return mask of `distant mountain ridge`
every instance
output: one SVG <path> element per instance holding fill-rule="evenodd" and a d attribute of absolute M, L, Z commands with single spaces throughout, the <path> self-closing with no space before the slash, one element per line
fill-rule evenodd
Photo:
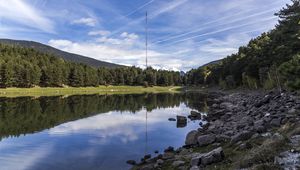
<path fill-rule="evenodd" d="M 64 59 L 68 61 L 79 63 L 82 63 L 96 68 L 103 67 L 111 68 L 124 67 L 124 66 L 112 63 L 102 61 L 98 60 L 88 57 L 76 54 L 63 51 L 55 48 L 38 42 L 22 40 L 2 39 L 0 39 L 0 43 L 12 45 L 18 45 L 25 48 L 32 48 L 38 51 L 45 53 L 49 53 L 55 55 Z"/>

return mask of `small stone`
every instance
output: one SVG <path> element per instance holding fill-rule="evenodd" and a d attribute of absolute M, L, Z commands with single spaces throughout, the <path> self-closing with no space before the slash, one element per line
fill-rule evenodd
<path fill-rule="evenodd" d="M 160 152 L 157 150 L 155 150 L 154 153 L 157 154 Z"/>
<path fill-rule="evenodd" d="M 148 154 L 144 156 L 145 161 L 146 159 L 150 159 L 151 158 L 151 154 Z"/>
<path fill-rule="evenodd" d="M 149 164 L 145 165 L 144 166 L 139 169 L 141 170 L 153 170 L 153 166 L 155 165 Z"/>
<path fill-rule="evenodd" d="M 175 156 L 173 152 L 167 152 L 163 154 L 162 159 L 165 160 L 174 158 L 174 156 Z"/>
<path fill-rule="evenodd" d="M 200 170 L 198 166 L 193 166 L 189 169 L 192 170 Z"/>
<path fill-rule="evenodd" d="M 273 120 L 269 123 L 273 126 L 278 127 L 281 125 L 281 118 L 274 118 L 276 119 L 271 119 Z"/>
<path fill-rule="evenodd" d="M 161 165 L 165 162 L 161 159 L 159 159 L 155 162 L 159 165 Z"/>
<path fill-rule="evenodd" d="M 186 163 L 183 161 L 176 161 L 172 163 L 173 168 L 174 167 L 178 167 L 184 165 Z"/>
<path fill-rule="evenodd" d="M 176 119 L 174 118 L 170 118 L 167 120 L 172 121 L 176 121 Z"/>
<path fill-rule="evenodd" d="M 174 151 L 174 147 L 170 146 L 163 151 L 165 152 L 173 152 Z"/>
<path fill-rule="evenodd" d="M 296 113 L 296 109 L 293 108 L 289 110 L 288 113 L 289 114 L 295 114 Z"/>
<path fill-rule="evenodd" d="M 125 163 L 132 165 L 136 165 L 136 161 L 134 160 L 129 160 Z"/>
<path fill-rule="evenodd" d="M 201 116 L 201 113 L 200 113 L 196 111 L 191 111 L 191 115 L 192 117 L 196 117 Z"/>

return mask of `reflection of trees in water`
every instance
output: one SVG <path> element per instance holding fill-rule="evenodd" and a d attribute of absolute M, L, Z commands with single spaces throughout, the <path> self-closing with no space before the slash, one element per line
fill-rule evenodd
<path fill-rule="evenodd" d="M 37 99 L 34 99 L 30 97 L 12 98 L 0 98 L 0 138 L 11 136 L 18 136 L 23 134 L 32 133 L 56 126 L 57 125 L 70 121 L 87 117 L 101 113 L 105 113 L 111 111 L 129 111 L 134 113 L 144 108 L 149 112 L 157 108 L 175 107 L 180 105 L 180 103 L 184 103 L 193 109 L 203 111 L 204 104 L 203 103 L 205 96 L 197 94 L 129 94 L 125 95 L 93 95 L 71 96 L 66 98 L 60 97 L 41 97 Z"/>

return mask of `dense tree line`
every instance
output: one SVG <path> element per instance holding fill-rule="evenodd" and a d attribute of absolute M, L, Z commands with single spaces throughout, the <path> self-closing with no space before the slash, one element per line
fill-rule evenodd
<path fill-rule="evenodd" d="M 152 69 L 150 67 L 144 70 L 136 67 L 122 67 L 110 69 L 108 68 L 96 68 L 85 65 L 66 61 L 61 58 L 48 54 L 39 52 L 33 49 L 20 47 L 15 45 L 8 45 L 0 44 L 0 87 L 4 88 L 9 87 L 31 87 L 35 86 L 50 87 L 60 87 L 67 86 L 80 87 L 104 85 L 139 85 L 152 86 L 156 85 L 161 86 L 180 85 L 182 82 L 182 78 L 179 72 Z"/>
<path fill-rule="evenodd" d="M 262 88 L 287 87 L 295 89 L 300 89 L 300 10 L 300 0 L 293 0 L 290 6 L 288 5 L 277 13 L 275 15 L 279 17 L 279 22 L 274 29 L 250 41 L 248 45 L 240 47 L 238 53 L 233 54 L 218 62 L 194 69 L 188 72 L 187 79 L 188 84 L 195 85 L 219 85 L 226 88 L 234 88 L 240 86 L 244 86 L 248 88 Z"/>

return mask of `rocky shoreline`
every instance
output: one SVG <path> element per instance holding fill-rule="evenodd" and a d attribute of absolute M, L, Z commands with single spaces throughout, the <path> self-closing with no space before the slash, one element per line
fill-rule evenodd
<path fill-rule="evenodd" d="M 172 169 L 187 170 L 210 169 L 300 169 L 300 98 L 298 92 L 280 92 L 276 91 L 264 92 L 236 92 L 232 93 L 216 92 L 210 92 L 207 103 L 209 107 L 207 116 L 192 112 L 188 119 L 204 119 L 207 123 L 200 128 L 189 132 L 186 137 L 185 145 L 175 150 L 171 147 L 167 148 L 163 153 L 151 158 L 151 155 L 146 155 L 140 163 L 136 164 L 132 160 L 131 164 L 135 164 L 132 169 L 150 170 L 151 169 Z"/>

